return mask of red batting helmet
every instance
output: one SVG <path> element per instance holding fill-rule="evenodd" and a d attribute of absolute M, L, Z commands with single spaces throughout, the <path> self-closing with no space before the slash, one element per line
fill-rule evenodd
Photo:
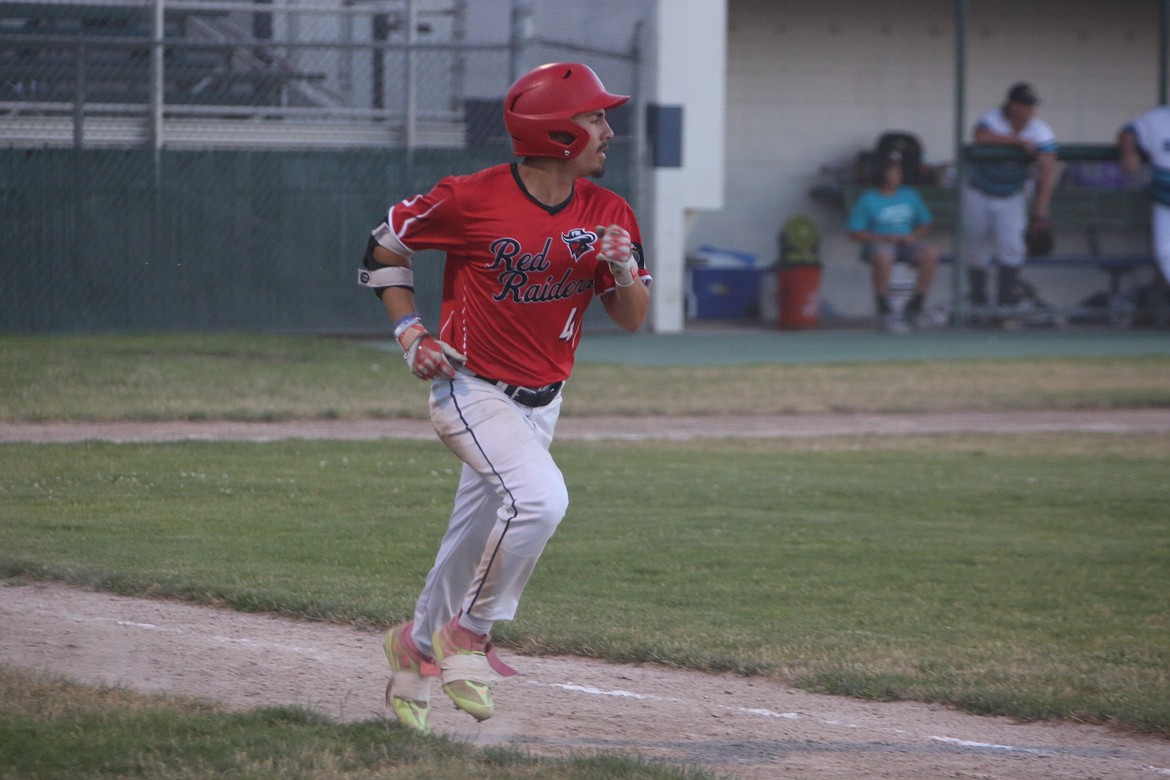
<path fill-rule="evenodd" d="M 519 157 L 534 156 L 572 158 L 582 151 L 588 140 L 588 132 L 571 118 L 583 112 L 614 108 L 628 102 L 629 96 L 610 94 L 592 70 L 582 63 L 552 63 L 538 67 L 518 79 L 507 92 L 504 107 L 504 121 L 513 143 L 514 154 Z M 565 134 L 573 139 L 568 144 L 553 138 L 553 134 Z"/>

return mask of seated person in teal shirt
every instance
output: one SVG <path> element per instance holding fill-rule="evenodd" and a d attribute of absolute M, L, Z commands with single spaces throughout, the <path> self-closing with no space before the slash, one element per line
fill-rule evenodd
<path fill-rule="evenodd" d="M 900 152 L 892 151 L 876 163 L 874 186 L 864 191 L 854 206 L 847 225 L 850 237 L 862 243 L 861 259 L 870 265 L 879 325 L 893 331 L 904 332 L 917 323 L 939 261 L 939 249 L 924 239 L 931 229 L 932 215 L 916 189 L 902 184 L 904 174 Z M 890 280 L 895 262 L 905 263 L 916 269 L 915 291 L 901 313 L 894 312 L 888 297 Z"/>

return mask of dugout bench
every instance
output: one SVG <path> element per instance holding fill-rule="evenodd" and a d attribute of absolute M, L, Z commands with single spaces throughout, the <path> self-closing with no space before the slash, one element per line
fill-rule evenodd
<path fill-rule="evenodd" d="M 1139 230 L 1149 237 L 1151 202 L 1145 189 L 1133 186 L 1081 186 L 1060 181 L 1053 193 L 1050 220 L 1057 237 L 1056 250 L 1051 255 L 1028 258 L 1024 267 L 1029 270 L 1096 269 L 1106 274 L 1108 303 L 1105 311 L 1080 307 L 1051 309 L 1053 317 L 1106 318 L 1111 324 L 1126 324 L 1133 315 L 1122 294 L 1122 285 L 1126 277 L 1138 270 L 1157 267 L 1152 251 L 1110 252 L 1104 248 L 1104 240 L 1110 233 Z M 918 185 L 917 189 L 934 215 L 934 231 L 955 231 L 958 225 L 958 194 L 955 187 Z M 1066 162 L 1114 162 L 1119 158 L 1116 145 L 1081 144 L 1060 146 L 1057 159 Z M 966 160 L 1003 159 L 1019 152 L 1006 147 L 972 145 L 965 149 Z M 841 202 L 847 216 L 867 184 L 846 184 L 842 189 Z M 1061 252 L 1061 239 L 1074 237 L 1079 231 L 1086 252 Z M 973 314 L 994 317 L 1007 313 L 988 306 Z M 954 264 L 954 254 L 943 253 L 940 262 Z"/>

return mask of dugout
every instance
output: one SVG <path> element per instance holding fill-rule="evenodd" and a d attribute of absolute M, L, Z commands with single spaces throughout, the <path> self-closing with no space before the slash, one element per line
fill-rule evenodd
<path fill-rule="evenodd" d="M 720 209 L 698 213 L 689 225 L 693 243 L 733 243 L 756 254 L 771 253 L 782 215 L 808 211 L 825 230 L 823 294 L 827 313 L 841 323 L 872 316 L 872 295 L 855 247 L 844 231 L 841 209 L 810 200 L 809 191 L 821 180 L 821 167 L 854 158 L 887 129 L 910 130 L 923 137 L 928 163 L 953 163 L 978 113 L 1001 102 L 1008 85 L 1022 79 L 1035 83 L 1043 101 L 1039 114 L 1053 125 L 1062 146 L 1111 145 L 1121 124 L 1164 99 L 1166 62 L 1165 7 L 1163 0 L 1085 1 L 1071 14 L 1066 3 L 1044 0 L 1022 5 L 1001 0 L 942 2 L 911 0 L 892 7 L 828 0 L 817 3 L 786 2 L 730 4 L 726 71 L 726 197 Z M 1059 287 L 1060 300 L 1074 301 L 1108 285 L 1108 277 L 1093 267 L 1038 271 L 1037 285 Z M 950 265 L 937 275 L 930 301 L 944 303 L 952 298 Z M 1057 236 L 1059 252 L 1086 253 L 1084 230 Z M 1149 244 L 1141 225 L 1129 227 L 1123 241 Z M 954 252 L 948 229 L 938 242 L 946 255 Z M 1102 251 L 1115 251 L 1110 236 Z"/>

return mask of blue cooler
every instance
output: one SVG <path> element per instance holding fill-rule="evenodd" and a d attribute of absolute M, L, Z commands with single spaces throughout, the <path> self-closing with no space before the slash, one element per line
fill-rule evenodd
<path fill-rule="evenodd" d="M 702 319 L 758 319 L 761 314 L 761 278 L 764 270 L 757 267 L 755 256 L 749 253 L 706 246 L 702 246 L 693 258 L 702 265 L 694 265 L 688 269 L 688 314 L 692 317 Z"/>

